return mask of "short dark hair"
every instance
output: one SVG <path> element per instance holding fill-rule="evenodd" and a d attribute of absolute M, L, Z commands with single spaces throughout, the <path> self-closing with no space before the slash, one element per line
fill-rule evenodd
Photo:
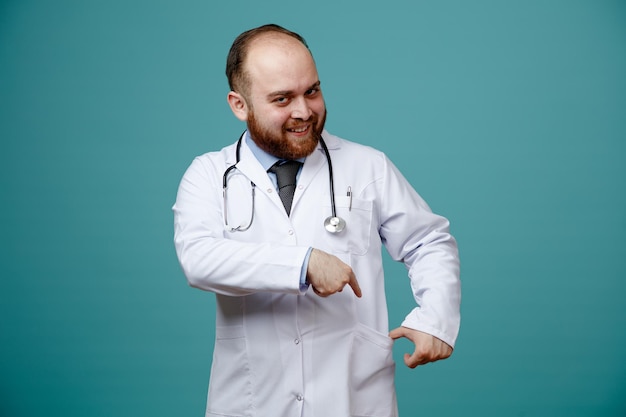
<path fill-rule="evenodd" d="M 264 34 L 271 33 L 275 33 L 287 35 L 296 39 L 309 49 L 305 39 L 300 35 L 275 24 L 267 24 L 249 30 L 242 33 L 235 39 L 228 53 L 226 67 L 226 74 L 229 86 L 231 90 L 247 96 L 249 84 L 249 78 L 243 69 L 249 46 L 253 40 Z"/>

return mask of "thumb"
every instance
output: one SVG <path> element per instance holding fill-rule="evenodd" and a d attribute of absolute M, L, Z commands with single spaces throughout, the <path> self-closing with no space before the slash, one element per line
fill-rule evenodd
<path fill-rule="evenodd" d="M 403 328 L 401 327 L 399 327 L 394 329 L 389 332 L 389 337 L 395 340 L 396 339 L 406 336 Z"/>

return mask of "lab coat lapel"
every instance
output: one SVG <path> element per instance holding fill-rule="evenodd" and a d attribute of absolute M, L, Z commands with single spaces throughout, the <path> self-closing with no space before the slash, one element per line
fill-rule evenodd
<path fill-rule="evenodd" d="M 240 161 L 237 165 L 238 170 L 242 173 L 249 179 L 255 183 L 257 187 L 257 192 L 261 192 L 265 195 L 284 212 L 284 208 L 277 192 L 267 173 L 244 141 L 241 147 L 241 157 Z"/>
<path fill-rule="evenodd" d="M 292 207 L 296 207 L 298 202 L 302 197 L 303 192 L 307 189 L 315 177 L 323 172 L 328 170 L 327 159 L 322 147 L 319 143 L 316 150 L 306 158 L 298 182 L 298 187 L 295 194 Z M 339 142 L 333 137 L 329 135 L 328 136 L 324 130 L 323 137 L 329 150 L 330 151 L 339 148 Z"/>

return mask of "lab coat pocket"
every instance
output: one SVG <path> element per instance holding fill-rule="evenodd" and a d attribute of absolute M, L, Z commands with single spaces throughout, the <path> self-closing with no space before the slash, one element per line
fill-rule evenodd
<path fill-rule="evenodd" d="M 216 327 L 216 337 L 210 381 L 207 405 L 207 416 L 217 415 L 222 416 L 244 416 L 251 405 L 251 389 L 250 366 L 243 326 L 234 326 L 232 327 Z"/>
<path fill-rule="evenodd" d="M 352 417 L 397 417 L 397 408 L 394 378 L 395 374 L 395 365 L 392 354 L 393 340 L 387 336 L 359 323 L 354 335 L 351 358 L 351 369 L 350 408 Z"/>
<path fill-rule="evenodd" d="M 372 231 L 372 218 L 373 202 L 369 200 L 365 200 L 343 196 L 337 196 L 335 200 L 337 216 L 345 220 L 346 224 L 344 231 L 336 233 L 330 233 L 323 228 L 320 231 L 323 240 L 331 251 L 336 252 L 351 253 L 357 255 L 363 255 L 368 251 L 370 243 L 370 238 Z M 321 211 L 322 214 L 330 214 L 331 210 L 330 205 Z"/>

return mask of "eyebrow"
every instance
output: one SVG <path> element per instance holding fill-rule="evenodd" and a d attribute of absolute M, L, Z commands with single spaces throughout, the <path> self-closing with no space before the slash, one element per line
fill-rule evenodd
<path fill-rule="evenodd" d="M 293 95 L 293 91 L 289 90 L 285 90 L 281 91 L 278 91 L 270 93 L 266 96 L 270 99 L 279 96 L 291 96 Z M 313 84 L 306 89 L 309 90 L 315 88 L 319 88 L 321 84 L 322 83 L 318 80 Z"/>

